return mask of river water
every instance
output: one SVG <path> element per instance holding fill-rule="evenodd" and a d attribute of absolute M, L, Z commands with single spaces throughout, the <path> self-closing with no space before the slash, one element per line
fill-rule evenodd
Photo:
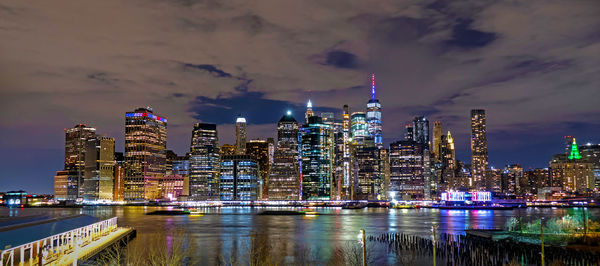
<path fill-rule="evenodd" d="M 202 255 L 201 263 L 207 265 L 216 264 L 217 258 L 244 256 L 253 233 L 265 236 L 287 255 L 293 257 L 299 248 L 310 249 L 312 256 L 318 258 L 317 264 L 326 263 L 331 257 L 333 247 L 358 245 L 358 235 L 361 229 L 365 229 L 367 235 L 379 235 L 385 233 L 400 233 L 431 237 L 433 225 L 438 225 L 439 231 L 454 234 L 464 234 L 466 229 L 479 229 L 502 228 L 510 217 L 519 217 L 524 221 L 532 221 L 542 217 L 546 219 L 568 215 L 580 215 L 582 208 L 532 208 L 508 210 L 460 210 L 368 208 L 357 210 L 347 210 L 339 208 L 317 208 L 318 216 L 288 216 L 256 215 L 267 208 L 239 207 L 203 208 L 204 215 L 196 217 L 180 216 L 144 215 L 158 207 L 130 206 L 106 206 L 100 207 L 69 208 L 50 208 L 0 209 L 0 217 L 42 214 L 53 216 L 62 216 L 82 213 L 100 218 L 107 218 L 117 216 L 119 225 L 135 228 L 139 235 L 161 232 L 171 232 L 175 229 L 183 232 L 194 240 L 194 247 L 197 253 Z M 590 218 L 600 217 L 600 209 L 589 209 Z M 373 258 L 385 258 L 383 251 L 374 251 Z M 373 259 L 384 264 L 390 264 L 389 259 Z"/>

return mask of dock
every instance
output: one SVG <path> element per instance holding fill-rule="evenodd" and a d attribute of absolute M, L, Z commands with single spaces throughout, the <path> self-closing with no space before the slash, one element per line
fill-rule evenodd
<path fill-rule="evenodd" d="M 56 218 L 44 217 L 28 217 L 16 219 L 6 219 L 0 220 L 0 265 L 74 265 L 78 262 L 86 260 L 96 255 L 106 248 L 120 241 L 127 242 L 135 236 L 135 229 L 117 226 L 117 217 L 101 220 L 94 217 L 85 215 L 70 216 Z"/>

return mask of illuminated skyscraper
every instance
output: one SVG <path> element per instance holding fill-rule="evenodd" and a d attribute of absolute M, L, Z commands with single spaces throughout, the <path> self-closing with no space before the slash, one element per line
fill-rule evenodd
<path fill-rule="evenodd" d="M 433 134 L 433 138 L 431 150 L 437 160 L 440 158 L 440 146 L 442 135 L 442 122 L 440 121 L 435 121 L 434 123 Z"/>
<path fill-rule="evenodd" d="M 223 144 L 220 148 L 220 154 L 221 156 L 228 155 L 235 155 L 236 150 L 236 146 L 235 145 L 227 144 Z"/>
<path fill-rule="evenodd" d="M 300 195 L 300 189 L 301 181 L 300 176 L 298 143 L 299 137 L 299 127 L 297 122 L 289 111 L 278 121 L 278 138 L 277 146 L 275 150 L 273 163 L 268 184 L 268 200 L 298 200 Z"/>
<path fill-rule="evenodd" d="M 371 73 L 371 97 L 367 104 L 366 120 L 367 120 L 369 134 L 374 140 L 375 145 L 380 148 L 383 146 L 382 141 L 382 130 L 381 109 L 381 105 L 378 100 L 375 96 L 375 75 Z"/>
<path fill-rule="evenodd" d="M 115 152 L 114 156 L 115 160 L 114 173 L 114 178 L 113 189 L 114 187 L 113 196 L 113 201 L 124 201 L 124 181 L 125 175 L 124 158 L 124 154 L 121 152 Z"/>
<path fill-rule="evenodd" d="M 215 124 L 199 123 L 195 123 L 191 139 L 190 162 L 190 171 L 189 188 L 190 198 L 194 200 L 219 200 L 219 159 L 220 153 L 218 143 L 218 136 L 217 129 Z"/>
<path fill-rule="evenodd" d="M 247 137 L 246 124 L 246 119 L 242 117 L 238 117 L 236 120 L 236 154 L 241 155 L 245 154 L 246 152 L 246 141 Z"/>
<path fill-rule="evenodd" d="M 550 163 L 550 170 L 553 186 L 558 186 L 567 192 L 575 192 L 584 193 L 593 191 L 596 187 L 596 177 L 594 172 L 595 168 L 594 163 L 583 157 L 579 151 L 575 138 L 572 139 L 571 149 L 567 155 L 559 154 L 555 155 Z"/>
<path fill-rule="evenodd" d="M 308 122 L 309 118 L 315 115 L 312 109 L 312 103 L 310 99 L 307 103 L 307 109 L 305 113 L 305 123 L 308 124 Z"/>
<path fill-rule="evenodd" d="M 255 159 L 248 155 L 235 155 L 231 156 L 224 156 L 221 158 L 220 171 L 220 200 L 234 200 L 251 201 L 258 200 L 258 190 L 259 166 Z"/>
<path fill-rule="evenodd" d="M 158 196 L 158 180 L 164 177 L 166 164 L 167 121 L 166 117 L 155 115 L 150 107 L 139 108 L 132 112 L 125 113 L 125 159 L 126 169 L 124 189 L 124 196 L 125 200 L 133 201 L 146 200 L 155 200 Z"/>
<path fill-rule="evenodd" d="M 350 168 L 350 141 L 351 137 L 350 126 L 350 114 L 348 105 L 344 105 L 343 108 L 342 133 L 343 131 L 343 188 L 343 192 L 344 198 L 349 198 L 350 190 L 349 192 L 351 179 Z"/>
<path fill-rule="evenodd" d="M 390 182 L 389 192 L 395 194 L 397 199 L 422 199 L 425 197 L 426 166 L 426 158 L 424 144 L 409 140 L 395 142 L 391 144 L 389 152 Z"/>
<path fill-rule="evenodd" d="M 374 143 L 369 140 L 364 144 L 358 144 L 352 145 L 352 170 L 354 185 L 353 195 L 352 199 L 357 200 L 377 200 L 385 197 L 384 188 L 384 171 L 382 163 L 383 158 L 382 153 L 383 149 L 378 148 Z"/>
<path fill-rule="evenodd" d="M 95 201 L 100 200 L 109 201 L 113 201 L 114 185 L 114 169 L 115 165 L 114 152 L 115 142 L 114 138 L 104 137 L 98 137 L 93 139 L 88 140 L 86 149 L 84 187 L 84 200 L 89 201 Z"/>
<path fill-rule="evenodd" d="M 424 144 L 428 149 L 430 144 L 429 127 L 429 122 L 426 117 L 422 116 L 418 116 L 413 119 L 413 129 L 414 139 L 417 143 Z"/>
<path fill-rule="evenodd" d="M 486 121 L 486 117 L 485 110 L 480 109 L 471 110 L 471 152 L 472 158 L 471 169 L 471 173 L 473 184 L 470 185 L 478 189 L 484 188 L 486 181 L 485 175 L 488 164 L 488 151 L 487 144 Z"/>
<path fill-rule="evenodd" d="M 414 132 L 414 128 L 412 123 L 405 125 L 405 140 L 409 140 L 414 141 L 415 139 Z"/>
<path fill-rule="evenodd" d="M 269 143 L 265 140 L 255 139 L 257 140 L 250 140 L 247 142 L 246 149 L 247 155 L 250 155 L 258 164 L 259 172 L 258 181 L 259 185 L 259 189 L 258 193 L 259 199 L 264 199 L 269 190 L 267 186 L 269 177 L 270 166 L 269 157 Z"/>
<path fill-rule="evenodd" d="M 365 138 L 369 136 L 367 120 L 366 119 L 366 114 L 363 112 L 354 112 L 351 116 L 350 125 L 350 129 L 352 141 L 354 143 L 363 143 L 365 139 Z"/>
<path fill-rule="evenodd" d="M 67 172 L 70 180 L 69 183 L 72 187 L 68 190 L 70 193 L 77 192 L 73 195 L 69 194 L 67 198 L 72 199 L 82 198 L 84 193 L 83 185 L 85 173 L 85 157 L 87 149 L 87 141 L 96 138 L 96 129 L 83 124 L 79 124 L 72 128 L 65 129 L 65 153 L 64 168 Z"/>
<path fill-rule="evenodd" d="M 457 190 L 460 188 L 459 183 L 456 179 L 456 168 L 455 149 L 453 139 L 450 132 L 449 130 L 447 134 L 440 137 L 441 142 L 438 149 L 439 155 L 438 157 L 440 161 L 441 165 L 441 183 L 447 185 L 447 189 L 453 190 Z"/>
<path fill-rule="evenodd" d="M 302 126 L 301 133 L 301 145 L 302 197 L 303 200 L 329 200 L 331 195 L 332 158 L 332 154 L 330 133 L 331 129 L 329 125 L 323 123 L 321 117 L 313 116 L 309 118 L 308 124 Z"/>

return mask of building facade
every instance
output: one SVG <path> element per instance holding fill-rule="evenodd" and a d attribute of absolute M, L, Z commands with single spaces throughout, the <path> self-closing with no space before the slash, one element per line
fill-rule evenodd
<path fill-rule="evenodd" d="M 125 113 L 125 158 L 126 170 L 124 188 L 124 200 L 133 201 L 154 200 L 158 198 L 158 183 L 160 179 L 164 177 L 166 162 L 167 122 L 166 117 L 155 114 L 150 107 L 136 109 L 132 112 Z"/>
<path fill-rule="evenodd" d="M 278 123 L 278 127 L 277 146 L 274 153 L 273 163 L 271 167 L 270 177 L 268 183 L 268 200 L 298 200 L 300 196 L 301 181 L 300 177 L 299 154 L 299 125 L 289 111 L 288 113 L 281 118 Z"/>
<path fill-rule="evenodd" d="M 246 145 L 246 154 L 250 156 L 255 159 L 258 164 L 259 168 L 259 176 L 258 180 L 259 184 L 259 194 L 258 192 L 259 199 L 264 199 L 268 198 L 268 184 L 270 169 L 271 164 L 269 158 L 269 142 L 266 140 L 262 140 L 258 139 L 248 141 Z"/>
<path fill-rule="evenodd" d="M 381 105 L 379 101 L 375 95 L 375 75 L 371 73 L 371 98 L 367 103 L 367 107 L 366 118 L 368 126 L 368 131 L 369 135 L 373 138 L 375 145 L 379 148 L 383 148 L 382 135 L 382 118 Z"/>
<path fill-rule="evenodd" d="M 96 201 L 100 200 L 107 201 L 112 201 L 114 198 L 114 173 L 115 161 L 114 156 L 115 142 L 114 138 L 106 137 L 98 137 L 87 141 L 85 164 L 84 187 L 84 200 L 89 201 Z"/>
<path fill-rule="evenodd" d="M 89 127 L 84 124 L 79 124 L 71 128 L 65 130 L 65 151 L 64 170 L 68 171 L 70 177 L 74 183 L 73 183 L 76 187 L 76 193 L 75 198 L 83 198 L 84 190 L 85 162 L 88 140 L 96 138 L 96 129 L 93 127 Z M 72 193 L 72 189 L 68 191 Z M 68 198 L 72 198 L 71 194 Z"/>
<path fill-rule="evenodd" d="M 307 125 L 303 125 L 301 131 L 301 170 L 302 188 L 301 192 L 303 200 L 329 200 L 331 195 L 332 160 L 333 152 L 330 134 L 331 130 L 330 126 L 322 122 L 321 117 L 313 116 L 310 117 Z"/>
<path fill-rule="evenodd" d="M 390 145 L 389 154 L 390 183 L 389 188 L 389 192 L 395 194 L 397 199 L 404 199 L 408 200 L 415 199 L 423 199 L 425 195 L 426 163 L 425 165 L 426 156 L 425 154 L 426 150 L 423 144 L 417 142 L 412 140 L 396 141 Z"/>
<path fill-rule="evenodd" d="M 224 156 L 221 158 L 220 173 L 220 200 L 236 200 L 249 201 L 258 200 L 259 186 L 259 165 L 257 161 L 249 155 L 235 155 L 231 156 Z"/>
<path fill-rule="evenodd" d="M 219 164 L 220 152 L 218 144 L 218 134 L 216 124 L 200 123 L 196 123 L 193 128 L 190 153 L 189 196 L 191 200 L 218 200 L 220 196 L 219 191 Z M 242 147 L 245 149 L 245 145 Z"/>
<path fill-rule="evenodd" d="M 485 174 L 488 167 L 488 151 L 487 144 L 486 121 L 486 115 L 485 110 L 480 109 L 471 110 L 471 174 L 475 188 L 480 189 L 485 187 L 486 179 Z"/>
<path fill-rule="evenodd" d="M 235 142 L 236 149 L 235 154 L 241 155 L 246 154 L 246 141 L 247 137 L 246 120 L 244 117 L 238 117 L 235 124 L 236 126 L 236 144 Z"/>

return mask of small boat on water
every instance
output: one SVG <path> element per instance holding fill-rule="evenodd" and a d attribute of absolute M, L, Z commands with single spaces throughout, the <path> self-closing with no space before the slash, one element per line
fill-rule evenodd
<path fill-rule="evenodd" d="M 259 213 L 257 214 L 260 215 L 318 215 L 318 212 L 313 209 L 305 208 L 306 209 L 298 210 L 266 210 Z"/>
<path fill-rule="evenodd" d="M 188 215 L 190 214 L 190 210 L 174 209 L 172 210 L 156 210 L 145 214 L 148 215 L 169 215 L 173 216 L 178 215 Z"/>
<path fill-rule="evenodd" d="M 362 209 L 366 207 L 366 204 L 359 202 L 349 202 L 342 205 L 342 209 Z"/>
<path fill-rule="evenodd" d="M 399 205 L 401 204 L 396 204 L 391 207 L 394 209 L 417 209 L 422 208 L 418 205 L 413 205 L 405 204 Z"/>

